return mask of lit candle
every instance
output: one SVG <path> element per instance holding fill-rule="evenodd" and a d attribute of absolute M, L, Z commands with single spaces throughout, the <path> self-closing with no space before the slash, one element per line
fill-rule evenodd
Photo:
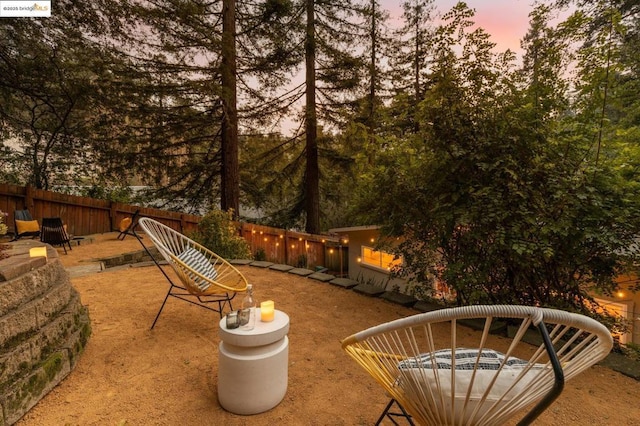
<path fill-rule="evenodd" d="M 47 248 L 45 247 L 32 247 L 34 248 L 30 248 L 29 255 L 30 253 L 30 257 L 43 257 L 47 258 Z"/>
<path fill-rule="evenodd" d="M 274 320 L 274 302 L 270 300 L 262 302 L 261 302 L 260 306 L 261 314 L 261 321 L 265 322 L 269 322 Z"/>

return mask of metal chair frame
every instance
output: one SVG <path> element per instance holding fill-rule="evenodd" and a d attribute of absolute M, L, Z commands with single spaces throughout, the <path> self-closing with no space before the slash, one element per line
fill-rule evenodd
<path fill-rule="evenodd" d="M 43 218 L 40 230 L 40 238 L 41 242 L 55 246 L 60 246 L 64 249 L 64 253 L 67 254 L 67 247 L 72 250 L 70 242 L 71 239 L 65 228 L 61 218 L 57 217 L 53 217 L 51 218 Z"/>
<path fill-rule="evenodd" d="M 404 418 L 410 426 L 416 426 L 412 419 L 411 415 L 407 413 L 405 409 L 394 399 L 392 398 L 386 406 L 384 410 L 374 425 L 379 426 L 386 417 L 396 426 L 401 426 L 396 420 L 396 418 Z M 394 404 L 401 412 L 392 411 Z"/>
<path fill-rule="evenodd" d="M 247 281 L 240 271 L 223 258 L 168 226 L 149 218 L 144 217 L 139 219 L 136 225 L 132 229 L 133 234 L 162 273 L 170 285 L 169 289 L 152 324 L 151 329 L 153 329 L 169 297 L 173 297 L 218 313 L 221 319 L 226 306 L 229 310 L 233 310 L 232 301 L 237 293 L 245 292 L 247 288 Z M 203 254 L 216 269 L 218 275 L 213 279 L 205 276 L 183 261 L 178 256 L 188 248 L 192 248 Z M 166 263 L 171 266 L 180 280 L 180 284 L 170 277 L 162 266 L 161 262 L 142 241 L 142 237 L 137 230 L 139 226 L 152 242 Z M 204 290 L 200 288 L 194 280 L 208 283 L 208 288 Z"/>
<path fill-rule="evenodd" d="M 137 224 L 136 222 L 139 215 L 140 211 L 138 208 L 129 219 L 129 217 L 123 219 L 120 224 L 119 234 L 117 238 L 119 240 L 124 240 L 128 234 L 135 237 L 133 230 Z M 128 224 L 123 228 L 123 222 L 128 220 Z"/>

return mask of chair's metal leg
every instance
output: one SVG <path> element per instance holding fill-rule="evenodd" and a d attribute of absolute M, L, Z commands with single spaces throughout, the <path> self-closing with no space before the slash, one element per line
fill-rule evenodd
<path fill-rule="evenodd" d="M 375 426 L 379 426 L 383 420 L 386 416 L 389 410 L 393 404 L 395 400 L 393 399 L 391 399 L 378 419 L 375 424 Z"/>
<path fill-rule="evenodd" d="M 549 334 L 543 321 L 537 324 L 552 366 L 554 371 L 555 379 L 553 387 L 532 409 L 518 424 L 518 426 L 530 425 L 543 411 L 547 409 L 560 394 L 564 387 L 564 373 L 560 362 L 558 358 Z"/>
<path fill-rule="evenodd" d="M 154 327 L 156 323 L 159 318 L 162 311 L 169 297 L 170 296 L 174 286 L 172 284 L 164 299 L 159 311 L 158 312 L 154 320 L 150 329 L 152 330 Z"/>
<path fill-rule="evenodd" d="M 414 421 L 413 423 L 411 415 L 407 413 L 403 406 L 398 403 L 396 402 L 402 413 L 402 416 L 405 417 L 410 426 L 415 426 Z"/>
<path fill-rule="evenodd" d="M 153 261 L 165 277 L 170 284 L 170 288 L 165 297 L 158 313 L 155 318 L 151 327 L 153 329 L 164 307 L 169 296 L 170 296 L 174 286 L 173 282 L 164 270 L 159 263 L 151 253 L 147 247 L 142 241 L 142 238 L 135 231 L 135 224 L 132 229 L 132 235 L 136 237 L 136 238 Z"/>
<path fill-rule="evenodd" d="M 119 240 L 123 240 L 125 239 L 127 235 L 131 235 L 135 237 L 136 237 L 139 241 L 142 237 L 136 234 L 134 228 L 138 225 L 136 221 L 139 215 L 140 210 L 136 210 L 132 216 L 131 217 L 131 222 L 129 225 L 124 231 L 120 231 L 120 233 L 117 238 Z"/>
<path fill-rule="evenodd" d="M 223 316 L 224 307 L 228 304 L 229 308 L 229 311 L 233 311 L 232 300 L 235 296 L 235 294 L 233 294 L 230 298 L 227 292 L 226 296 L 228 297 L 224 300 L 222 300 L 218 301 L 220 318 L 224 317 Z"/>
<path fill-rule="evenodd" d="M 395 426 L 400 426 L 398 422 L 393 417 L 404 417 L 410 426 L 415 426 L 414 422 L 413 422 L 411 417 L 402 406 L 402 405 L 398 403 L 395 399 L 391 399 L 385 408 L 383 412 L 375 424 L 375 426 L 379 426 L 386 416 Z M 401 411 L 401 413 L 394 413 L 390 411 L 394 403 L 396 404 Z"/>

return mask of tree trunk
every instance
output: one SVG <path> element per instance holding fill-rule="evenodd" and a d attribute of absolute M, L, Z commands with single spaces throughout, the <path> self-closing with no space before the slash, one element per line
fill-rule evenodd
<path fill-rule="evenodd" d="M 223 23 L 222 46 L 221 76 L 222 80 L 222 95 L 223 113 L 221 151 L 221 209 L 226 211 L 233 208 L 234 218 L 238 218 L 239 202 L 239 184 L 238 125 L 236 81 L 236 27 L 235 18 L 236 0 L 223 0 Z"/>
<path fill-rule="evenodd" d="M 320 233 L 320 202 L 319 179 L 319 169 L 317 135 L 316 98 L 315 51 L 315 7 L 314 0 L 306 0 L 306 10 L 307 14 L 305 52 L 306 76 L 306 106 L 305 110 L 306 154 L 305 196 L 306 218 L 306 233 Z"/>
<path fill-rule="evenodd" d="M 377 21 L 376 10 L 376 4 L 377 0 L 371 0 L 370 4 L 371 8 L 371 21 L 370 34 L 371 44 L 370 67 L 370 76 L 369 99 L 368 126 L 372 141 L 374 140 L 376 131 L 375 122 L 376 91 L 377 75 L 377 66 L 376 62 L 377 58 L 377 36 L 376 25 Z"/>

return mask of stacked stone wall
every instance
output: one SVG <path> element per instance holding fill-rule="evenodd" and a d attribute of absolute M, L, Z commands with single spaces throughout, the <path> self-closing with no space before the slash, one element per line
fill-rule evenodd
<path fill-rule="evenodd" d="M 107 257 L 100 259 L 105 269 L 126 265 L 145 262 L 152 262 L 152 259 L 145 250 L 140 250 Z M 161 260 L 162 258 L 156 247 L 152 246 L 148 248 L 150 252 L 156 259 Z"/>
<path fill-rule="evenodd" d="M 8 251 L 9 257 L 0 261 L 0 426 L 14 424 L 44 396 L 72 371 L 91 334 L 90 322 L 87 309 L 82 305 L 78 292 L 72 287 L 69 276 L 62 265 L 55 249 L 48 247 L 48 257 L 29 258 L 29 248 L 42 245 L 36 241 L 12 242 Z"/>

